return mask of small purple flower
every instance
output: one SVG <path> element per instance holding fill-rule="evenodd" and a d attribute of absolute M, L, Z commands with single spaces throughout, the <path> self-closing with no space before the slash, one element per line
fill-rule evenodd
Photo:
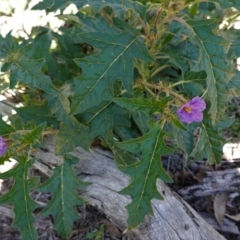
<path fill-rule="evenodd" d="M 3 156 L 7 148 L 7 144 L 5 140 L 0 136 L 0 157 Z"/>
<path fill-rule="evenodd" d="M 182 106 L 177 112 L 177 113 L 179 116 L 181 121 L 184 122 L 189 123 L 187 124 L 194 122 L 201 122 L 203 119 L 203 111 L 206 107 L 204 100 L 197 96 L 198 97 L 195 97 L 191 100 Z"/>

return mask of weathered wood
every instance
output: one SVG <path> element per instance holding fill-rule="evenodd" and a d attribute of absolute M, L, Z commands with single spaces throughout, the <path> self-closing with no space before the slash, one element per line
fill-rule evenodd
<path fill-rule="evenodd" d="M 225 239 L 209 225 L 180 197 L 162 182 L 158 180 L 157 185 L 158 189 L 164 194 L 165 201 L 152 200 L 154 216 L 147 216 L 145 222 L 132 231 L 127 233 L 129 239 L 146 240 L 156 240 L 160 239 L 177 240 L 221 240 Z M 92 204 L 97 205 L 99 209 L 103 210 L 110 220 L 118 226 L 123 232 L 127 227 L 127 213 L 125 206 L 130 203 L 131 199 L 127 196 L 120 195 L 118 192 L 129 184 L 130 178 L 119 171 L 114 161 L 111 153 L 97 148 L 91 150 L 93 152 L 87 152 L 78 147 L 73 154 L 81 159 L 75 168 L 82 181 L 93 182 L 82 194 L 87 201 Z M 44 151 L 37 151 L 33 153 L 37 161 L 43 164 L 52 166 L 61 162 L 61 158 L 54 156 L 54 137 L 48 137 L 45 142 L 46 148 Z"/>
<path fill-rule="evenodd" d="M 239 192 L 240 188 L 240 168 L 237 168 L 233 169 L 229 169 L 221 171 L 216 171 L 206 172 L 206 177 L 199 183 L 192 186 L 181 189 L 179 192 L 184 198 L 185 200 L 189 200 L 198 197 L 202 197 L 207 196 L 214 195 L 218 193 L 231 192 Z"/>

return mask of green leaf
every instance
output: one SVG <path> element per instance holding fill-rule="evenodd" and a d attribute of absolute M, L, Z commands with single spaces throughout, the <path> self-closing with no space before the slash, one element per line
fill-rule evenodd
<path fill-rule="evenodd" d="M 100 0 L 89 0 L 88 3 L 89 5 L 93 7 L 94 11 L 97 12 L 101 9 L 107 6 L 108 6 L 112 7 L 114 11 L 118 14 L 118 17 L 122 17 L 125 12 L 131 9 L 137 11 L 135 12 L 139 13 L 142 18 L 144 17 L 146 9 L 146 7 L 136 1 L 131 1 L 127 0 L 123 1 L 115 0 L 106 1 Z M 86 4 L 84 3 L 80 4 L 78 4 L 78 7 L 82 7 Z M 73 0 L 74 2 L 79 3 L 79 1 L 75 0 Z"/>
<path fill-rule="evenodd" d="M 144 112 L 138 111 L 136 112 L 132 112 L 132 116 L 134 120 L 134 121 L 138 127 L 142 134 L 143 134 L 147 133 L 149 129 L 148 130 L 147 124 L 148 118 Z"/>
<path fill-rule="evenodd" d="M 79 37 L 79 33 L 99 32 L 105 32 L 117 34 L 119 30 L 116 28 L 109 28 L 109 24 L 108 23 L 100 14 L 96 14 L 96 18 L 88 17 L 83 14 L 79 13 L 78 15 L 79 19 L 81 22 L 81 24 L 76 24 L 73 29 L 73 34 L 72 32 L 71 38 L 74 39 L 75 42 L 77 42 L 81 41 L 81 38 Z"/>
<path fill-rule="evenodd" d="M 233 88 L 239 90 L 240 88 L 240 72 L 238 71 L 236 71 L 233 78 L 229 81 L 228 86 L 229 88 Z"/>
<path fill-rule="evenodd" d="M 196 145 L 192 152 L 190 156 L 195 158 L 192 160 L 197 161 L 204 159 L 202 158 L 207 158 L 207 163 L 211 165 L 213 164 L 217 164 L 222 160 L 223 152 L 222 147 L 223 149 L 224 140 L 219 134 L 219 130 L 218 126 L 213 126 L 211 121 L 209 117 L 205 115 L 203 121 L 200 126 L 201 126 L 200 132 L 198 138 Z"/>
<path fill-rule="evenodd" d="M 42 133 L 44 130 L 46 126 L 46 123 L 45 122 L 40 124 L 30 132 L 25 134 L 24 134 L 21 140 L 21 144 L 26 145 L 32 145 L 37 142 L 39 142 L 40 139 L 42 139 Z"/>
<path fill-rule="evenodd" d="M 7 179 L 13 176 L 14 180 L 14 184 L 10 191 L 8 192 L 0 198 L 0 204 L 5 204 L 9 203 L 13 204 L 14 208 L 15 217 L 13 221 L 12 226 L 20 229 L 22 236 L 22 240 L 34 240 L 38 239 L 37 231 L 34 226 L 34 222 L 35 220 L 32 213 L 39 205 L 30 197 L 30 190 L 38 184 L 38 178 L 34 178 L 30 179 L 28 177 L 28 173 L 29 169 L 33 164 L 35 160 L 30 160 L 28 161 L 26 156 L 21 158 L 20 156 L 16 158 L 19 162 L 18 165 L 14 168 L 4 173 L 0 173 L 0 179 Z"/>
<path fill-rule="evenodd" d="M 9 33 L 4 37 L 3 38 L 1 34 L 0 37 L 0 58 L 6 58 L 9 53 L 9 52 L 16 51 L 19 49 L 19 45 L 17 41 L 17 39 L 12 36 L 11 37 L 11 33 Z M 4 71 L 3 69 L 0 70 Z"/>
<path fill-rule="evenodd" d="M 213 0 L 213 2 L 217 3 L 220 8 L 224 9 L 229 8 L 233 8 L 233 7 L 239 10 L 240 10 L 240 1 L 238 0 L 227 0 L 229 1 L 221 0 Z"/>
<path fill-rule="evenodd" d="M 226 116 L 223 117 L 225 118 L 223 118 L 218 122 L 217 127 L 218 131 L 220 131 L 224 129 L 228 128 L 234 123 L 236 119 L 235 116 L 230 117 Z"/>
<path fill-rule="evenodd" d="M 191 26 L 194 33 L 194 37 L 190 40 L 199 47 L 200 55 L 198 62 L 192 70 L 193 71 L 199 71 L 203 70 L 207 72 L 207 93 L 209 100 L 210 98 L 211 107 L 209 111 L 211 115 L 213 124 L 224 114 L 226 108 L 227 96 L 227 88 L 228 82 L 232 77 L 232 71 L 229 65 L 226 60 L 225 55 L 226 50 L 229 46 L 229 43 L 223 38 L 214 34 L 213 31 L 216 27 L 216 20 L 212 19 L 207 20 L 188 20 L 187 23 Z"/>
<path fill-rule="evenodd" d="M 39 123 L 46 122 L 47 124 L 47 126 L 52 126 L 53 128 L 57 128 L 59 124 L 59 123 L 49 110 L 49 109 L 46 104 L 42 105 L 43 106 L 36 105 L 26 106 L 28 107 L 15 108 L 15 109 L 18 114 L 22 119 L 25 122 L 23 123 L 27 123 L 29 121 L 34 120 L 36 124 L 41 124 Z"/>
<path fill-rule="evenodd" d="M 32 54 L 34 45 L 27 45 L 16 52 L 12 52 L 8 56 L 8 61 L 11 62 L 10 72 L 10 88 L 14 88 L 18 81 L 27 84 L 31 87 L 34 88 L 38 88 L 43 90 L 48 93 L 54 93 L 57 91 L 54 87 L 49 77 L 45 75 L 41 72 L 41 69 L 45 62 L 45 60 L 43 59 L 35 60 L 31 60 L 30 57 Z"/>
<path fill-rule="evenodd" d="M 192 18 L 194 18 L 197 13 L 199 6 L 199 2 L 195 2 L 197 3 L 193 3 L 193 4 L 189 6 L 188 10 L 189 14 L 191 17 Z"/>
<path fill-rule="evenodd" d="M 189 162 L 190 158 L 190 154 L 191 154 L 194 147 L 194 137 L 193 132 L 194 128 L 193 124 L 187 126 L 187 131 L 180 128 L 170 122 L 164 126 L 164 131 L 172 134 L 174 138 L 176 141 L 177 146 L 183 151 L 185 152 L 187 162 Z"/>
<path fill-rule="evenodd" d="M 10 159 L 11 157 L 15 158 L 15 156 L 23 157 L 23 156 L 27 155 L 31 148 L 31 147 L 35 147 L 35 146 L 40 144 L 42 139 L 42 133 L 45 129 L 46 123 L 43 123 L 39 124 L 36 128 L 34 121 L 31 122 L 24 126 L 19 118 L 15 123 L 15 128 L 13 133 L 12 131 L 9 138 L 10 142 L 10 143 L 4 156 L 0 157 L 0 164 L 3 164 L 5 160 L 6 161 Z"/>
<path fill-rule="evenodd" d="M 103 140 L 104 144 L 106 144 L 111 150 L 114 155 L 114 159 L 116 163 L 123 166 L 127 166 L 136 162 L 137 162 L 137 159 L 135 155 L 126 151 L 123 150 L 117 147 L 114 141 Z"/>
<path fill-rule="evenodd" d="M 0 136 L 3 136 L 13 132 L 15 132 L 15 130 L 12 126 L 8 125 L 5 121 L 2 120 L 2 116 L 0 113 Z"/>
<path fill-rule="evenodd" d="M 131 9 L 135 10 L 143 18 L 145 13 L 146 7 L 141 4 L 140 3 L 127 0 L 122 1 L 116 0 L 107 1 L 99 0 L 90 0 L 86 1 L 72 0 L 68 1 L 62 0 L 43 0 L 37 4 L 31 9 L 36 10 L 47 10 L 47 12 L 54 11 L 59 10 L 57 9 L 63 10 L 71 3 L 75 4 L 78 9 L 79 9 L 89 4 L 94 10 L 96 12 L 100 11 L 104 7 L 108 6 L 112 7 L 117 14 L 118 14 L 120 18 L 124 13 L 125 12 Z"/>
<path fill-rule="evenodd" d="M 138 133 L 137 128 L 136 130 L 132 128 L 120 125 L 119 126 L 115 126 L 114 130 L 115 134 L 117 134 L 123 142 L 124 141 L 129 140 L 129 139 L 137 137 L 139 135 L 139 131 Z"/>
<path fill-rule="evenodd" d="M 203 94 L 205 89 L 206 89 L 206 81 L 207 75 L 205 71 L 195 72 L 188 71 L 184 73 L 184 77 L 182 81 L 183 81 L 181 85 L 177 85 L 180 90 L 186 94 L 187 94 L 194 97 L 197 96 L 199 96 Z"/>
<path fill-rule="evenodd" d="M 166 45 L 161 49 L 161 53 L 167 55 L 169 58 L 167 64 L 176 67 L 180 69 L 182 74 L 190 69 L 195 66 L 196 63 L 199 57 L 199 50 L 197 46 L 193 44 L 190 40 L 192 34 L 189 28 L 188 29 L 185 25 L 181 25 L 181 23 L 176 21 L 172 21 L 170 24 L 168 31 L 174 36 L 171 40 L 171 42 Z M 164 34 L 162 38 L 164 42 L 168 37 L 169 39 L 168 34 Z M 170 67 L 170 73 L 172 76 L 171 71 L 172 69 Z"/>
<path fill-rule="evenodd" d="M 72 165 L 77 163 L 79 159 L 71 155 L 65 155 L 63 163 L 59 166 L 54 169 L 53 175 L 38 188 L 37 191 L 44 192 L 52 192 L 53 196 L 52 198 L 43 211 L 42 215 L 46 216 L 50 214 L 54 217 L 54 229 L 59 233 L 62 238 L 67 238 L 70 236 L 73 226 L 73 222 L 82 217 L 76 212 L 75 205 L 84 205 L 84 200 L 77 195 L 76 189 L 82 189 L 88 186 L 90 184 L 85 182 L 80 181 L 77 175 L 72 169 Z"/>
<path fill-rule="evenodd" d="M 71 32 L 72 31 L 62 30 L 63 34 L 52 33 L 53 37 L 54 37 L 58 44 L 58 48 L 60 49 L 60 53 L 58 55 L 58 59 L 59 59 L 66 65 L 73 64 L 77 67 L 73 59 L 76 58 L 80 58 L 85 56 L 85 54 L 83 52 L 80 44 L 76 44 L 76 39 L 74 38 L 72 39 L 69 35 Z"/>
<path fill-rule="evenodd" d="M 152 61 L 151 57 L 148 53 L 142 38 L 139 36 L 139 32 L 132 28 L 130 32 L 126 23 L 116 20 L 125 30 L 116 34 L 103 33 L 97 32 L 81 33 L 80 35 L 82 42 L 86 42 L 102 51 L 98 54 L 93 55 L 80 59 L 75 59 L 75 61 L 82 69 L 83 75 L 75 80 L 76 87 L 71 108 L 71 113 L 74 114 L 80 113 L 97 104 L 96 102 L 100 103 L 104 101 L 111 101 L 114 95 L 113 84 L 116 79 L 121 79 L 126 90 L 131 93 L 134 82 L 133 78 L 134 64 L 134 58 L 139 58 L 148 62 Z"/>
<path fill-rule="evenodd" d="M 87 141 L 90 145 L 94 140 L 94 139 L 98 137 L 102 138 L 106 140 L 112 140 L 113 138 L 113 130 L 114 126 L 121 125 L 130 125 L 129 115 L 128 117 L 127 113 L 128 112 L 117 105 L 111 102 L 103 102 L 96 107 L 92 107 L 82 114 L 79 114 L 76 116 L 79 121 L 88 127 L 88 131 L 84 132 L 83 131 L 78 133 L 79 138 L 81 139 L 85 139 L 85 144 Z M 80 142 L 80 146 L 84 147 L 82 146 Z"/>
<path fill-rule="evenodd" d="M 91 143 L 88 138 L 88 133 L 87 128 L 83 125 L 79 125 L 81 124 L 74 126 L 75 125 L 70 126 L 63 123 L 60 125 L 60 129 L 57 136 L 55 146 L 55 154 L 57 155 L 61 155 L 69 153 L 74 151 L 76 147 L 80 146 L 87 151 L 89 151 L 89 146 L 90 148 Z"/>
<path fill-rule="evenodd" d="M 78 119 L 83 123 L 89 127 L 88 134 L 88 138 L 91 143 L 96 137 L 102 137 L 106 139 L 112 139 L 113 135 L 112 136 L 113 122 L 113 117 L 115 113 L 118 113 L 118 110 L 122 111 L 119 107 L 114 104 L 110 102 L 102 102 L 101 104 L 88 110 L 82 114 L 78 114 Z"/>
<path fill-rule="evenodd" d="M 172 115 L 169 117 L 169 120 L 173 125 L 174 126 L 179 129 L 184 130 L 182 131 L 187 131 L 188 129 L 180 122 L 176 116 Z"/>
<path fill-rule="evenodd" d="M 45 94 L 44 96 L 47 100 L 52 113 L 56 115 L 57 120 L 62 122 L 66 125 L 71 126 L 76 129 L 80 129 L 84 130 L 88 129 L 83 124 L 79 123 L 75 117 L 74 116 L 70 116 L 68 115 L 70 111 L 70 104 L 69 97 L 72 93 L 72 84 L 65 83 L 61 89 L 60 90 L 60 91 L 53 94 Z"/>
<path fill-rule="evenodd" d="M 130 175 L 132 179 L 131 184 L 119 193 L 126 195 L 130 195 L 133 201 L 126 207 L 128 211 L 128 221 L 129 229 L 133 228 L 139 225 L 144 219 L 147 214 L 153 214 L 151 203 L 152 198 L 159 199 L 164 199 L 157 190 L 156 183 L 157 179 L 159 178 L 166 182 L 172 182 L 172 180 L 168 174 L 164 170 L 160 160 L 161 155 L 171 154 L 173 150 L 167 147 L 164 142 L 164 133 L 159 126 L 152 126 L 149 132 L 141 137 L 136 139 L 132 139 L 121 143 L 116 143 L 116 146 L 126 151 L 134 153 L 142 152 L 142 156 L 140 162 L 135 163 L 126 167 L 119 167 L 123 172 Z"/>
<path fill-rule="evenodd" d="M 227 56 L 229 59 L 235 61 L 240 55 L 240 49 L 239 44 L 240 38 L 240 34 L 238 29 L 230 28 L 231 29 L 227 28 L 229 29 L 224 29 L 219 32 L 219 34 L 223 37 L 229 42 L 231 43 L 229 50 L 228 48 Z"/>
<path fill-rule="evenodd" d="M 45 29 L 44 33 L 37 35 L 37 36 L 34 40 L 34 47 L 33 58 L 36 59 L 45 59 L 45 63 L 42 68 L 42 71 L 48 75 L 49 76 L 51 76 L 51 78 L 54 84 L 59 84 L 61 83 L 70 77 L 68 65 L 63 61 L 61 61 L 61 64 L 56 61 L 54 57 L 50 54 L 51 49 L 51 45 L 53 38 L 56 35 L 52 32 L 50 35 L 48 31 L 50 29 Z M 72 49 L 72 45 L 68 44 L 68 50 Z M 58 56 L 58 62 L 59 60 L 59 54 Z M 75 52 L 77 52 L 76 50 L 75 48 Z"/>
<path fill-rule="evenodd" d="M 169 96 L 160 100 L 157 100 L 153 98 L 149 99 L 135 98 L 128 99 L 130 98 L 115 98 L 114 101 L 116 103 L 122 107 L 123 107 L 129 110 L 136 111 L 140 111 L 144 112 L 149 118 L 154 112 L 160 112 L 162 113 L 170 100 Z"/>

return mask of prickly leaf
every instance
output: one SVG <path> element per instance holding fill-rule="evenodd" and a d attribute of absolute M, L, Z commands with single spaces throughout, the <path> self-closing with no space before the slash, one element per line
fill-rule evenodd
<path fill-rule="evenodd" d="M 134 82 L 134 78 L 133 74 L 134 68 L 134 59 L 139 58 L 147 62 L 153 61 L 147 50 L 142 38 L 139 36 L 139 32 L 120 20 L 115 21 L 123 28 L 121 32 L 111 34 L 107 32 L 98 33 L 94 32 L 84 33 L 79 34 L 79 36 L 82 40 L 82 42 L 86 42 L 99 49 L 100 53 L 96 54 L 80 59 L 76 59 L 75 62 L 82 68 L 83 74 L 75 80 L 76 87 L 75 92 L 71 106 L 71 113 L 74 114 L 80 113 L 85 111 L 89 108 L 95 106 L 96 102 L 100 103 L 104 101 L 112 101 L 114 95 L 113 85 L 116 79 L 121 79 L 126 90 L 131 93 Z"/>
<path fill-rule="evenodd" d="M 80 181 L 78 177 L 72 168 L 72 165 L 77 163 L 79 159 L 71 155 L 65 155 L 64 159 L 62 164 L 54 169 L 53 175 L 40 186 L 37 190 L 41 192 L 52 192 L 53 196 L 52 198 L 45 208 L 42 213 L 45 216 L 51 214 L 54 218 L 54 229 L 59 233 L 61 237 L 66 238 L 70 236 L 73 226 L 73 222 L 82 217 L 76 212 L 75 206 L 84 204 L 84 201 L 75 190 L 84 188 L 90 184 L 85 182 Z"/>
<path fill-rule="evenodd" d="M 33 164 L 35 160 L 28 160 L 26 155 L 22 157 L 17 157 L 19 162 L 17 166 L 10 170 L 4 173 L 0 173 L 0 179 L 7 179 L 13 176 L 14 180 L 14 184 L 10 191 L 8 192 L 0 198 L 0 204 L 5 204 L 9 203 L 13 204 L 14 208 L 15 217 L 12 226 L 20 229 L 22 236 L 22 240 L 37 240 L 38 236 L 37 232 L 34 226 L 34 222 L 35 220 L 32 213 L 39 205 L 30 197 L 30 190 L 38 184 L 38 178 L 34 178 L 30 179 L 28 177 L 28 173 L 29 169 Z"/>
<path fill-rule="evenodd" d="M 151 199 L 163 199 L 163 198 L 157 189 L 156 184 L 157 179 L 159 178 L 166 182 L 172 182 L 172 180 L 163 168 L 161 161 L 161 155 L 166 154 L 171 154 L 173 150 L 166 146 L 164 142 L 164 133 L 158 124 L 157 126 L 151 126 L 150 131 L 146 134 L 136 139 L 132 139 L 121 143 L 116 143 L 116 146 L 126 151 L 134 153 L 142 152 L 141 160 L 131 165 L 124 167 L 119 167 L 123 172 L 131 176 L 132 180 L 131 184 L 120 192 L 121 194 L 128 195 L 132 198 L 132 202 L 126 207 L 128 211 L 128 220 L 129 229 L 133 228 L 139 225 L 144 219 L 147 214 L 153 214 L 151 203 Z"/>

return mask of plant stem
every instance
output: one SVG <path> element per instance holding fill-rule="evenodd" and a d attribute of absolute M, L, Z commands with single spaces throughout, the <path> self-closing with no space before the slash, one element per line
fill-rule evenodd
<path fill-rule="evenodd" d="M 151 75 L 151 77 L 155 76 L 156 74 L 160 72 L 164 69 L 170 66 L 168 65 L 164 65 L 160 67 L 155 70 Z"/>
<path fill-rule="evenodd" d="M 163 91 L 168 92 L 172 95 L 174 96 L 185 103 L 186 101 L 186 99 L 184 97 L 177 93 L 171 90 L 167 89 L 168 90 L 166 91 L 166 88 L 169 88 L 167 87 L 159 87 L 153 84 L 144 82 L 143 84 L 142 82 L 143 85 L 151 88 L 156 89 L 160 91 L 161 91 L 165 90 Z"/>
<path fill-rule="evenodd" d="M 177 82 L 171 85 L 171 88 L 181 84 L 183 84 L 188 83 L 193 81 L 191 80 L 187 81 L 183 80 L 178 82 Z"/>
<path fill-rule="evenodd" d="M 169 56 L 156 56 L 153 58 L 158 59 L 167 59 L 171 57 Z"/>
<path fill-rule="evenodd" d="M 143 87 L 153 96 L 156 97 L 156 95 L 146 86 Z"/>

